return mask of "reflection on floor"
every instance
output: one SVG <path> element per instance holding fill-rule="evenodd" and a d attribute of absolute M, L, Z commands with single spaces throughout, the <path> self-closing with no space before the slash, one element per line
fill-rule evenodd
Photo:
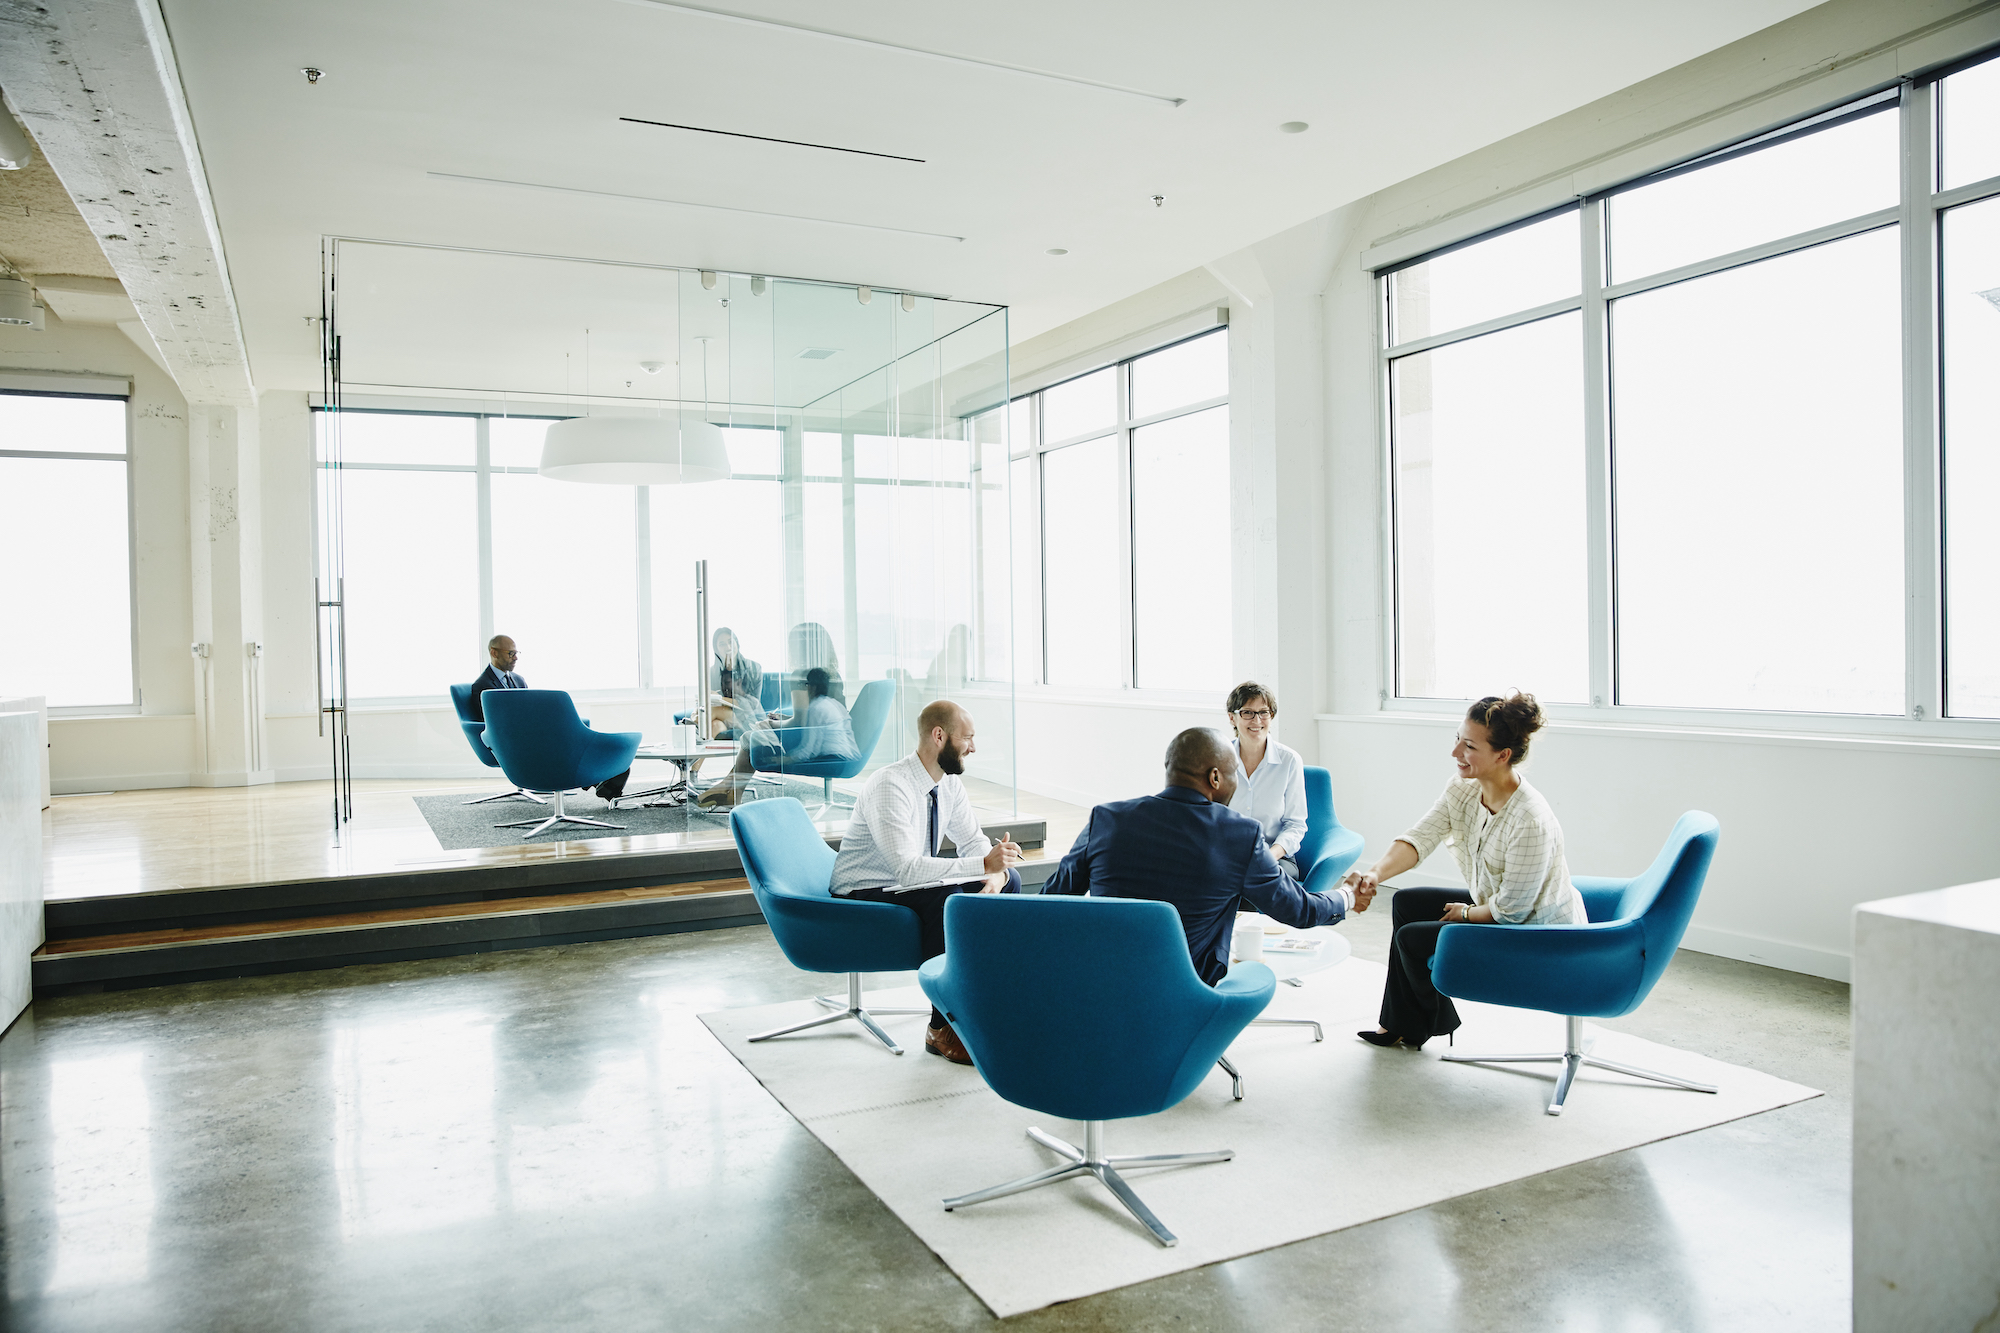
<path fill-rule="evenodd" d="M 180 788 L 58 798 L 44 815 L 45 897 L 54 900 L 451 867 L 502 866 L 726 843 L 727 832 L 664 835 L 453 851 L 442 849 L 411 797 L 463 791 L 468 798 L 508 790 L 504 782 L 364 780 L 354 783 L 354 819 L 336 835 L 331 824 L 332 783 L 300 782 L 241 788 Z M 1006 788 L 975 779 L 967 783 L 984 817 L 1045 814 L 1051 824 L 1047 854 L 1061 855 L 1087 813 L 1073 806 L 1022 793 L 1018 803 Z M 839 809 L 819 823 L 831 835 L 844 828 L 844 814 Z M 858 781 L 836 782 L 836 790 L 854 794 Z"/>
<path fill-rule="evenodd" d="M 825 982 L 789 968 L 762 926 L 41 1001 L 0 1042 L 8 1146 L 0 1157 L 6 1328 L 30 1333 L 118 1330 L 626 1329 L 971 1329 L 995 1324 L 975 1298 L 698 1024 L 699 1011 L 807 997 Z M 1524 1329 L 1820 1330 L 1847 1326 L 1849 1081 L 1845 986 L 1683 952 L 1642 1011 L 1615 1026 L 1829 1090 L 1822 1099 L 1506 1185 L 1386 1220 L 1009 1320 L 1009 1329 Z M 1377 909 L 1346 925 L 1361 956 L 1382 957 L 1388 913 Z M 1327 1014 L 1329 1041 L 1347 1040 L 1373 1013 Z M 1449 1151 L 1478 1151 L 1480 1125 L 1470 1124 Z M 1340 1133 L 1301 1107 L 1300 1132 Z"/>

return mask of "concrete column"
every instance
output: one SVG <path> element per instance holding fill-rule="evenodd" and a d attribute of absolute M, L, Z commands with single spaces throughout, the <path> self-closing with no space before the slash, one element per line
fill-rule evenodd
<path fill-rule="evenodd" d="M 262 675 L 263 616 L 259 421 L 255 408 L 190 403 L 189 408 L 189 499 L 197 743 L 192 786 L 236 786 L 272 782 L 275 774 L 266 761 Z"/>

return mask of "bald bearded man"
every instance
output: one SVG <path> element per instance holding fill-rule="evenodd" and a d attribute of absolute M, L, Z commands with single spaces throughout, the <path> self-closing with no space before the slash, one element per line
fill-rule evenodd
<path fill-rule="evenodd" d="M 1012 867 L 1021 859 L 1020 847 L 1007 838 L 994 845 L 981 829 L 961 779 L 963 761 L 977 751 L 973 721 L 962 707 L 943 699 L 927 705 L 918 717 L 919 743 L 914 753 L 874 773 L 857 801 L 833 871 L 831 891 L 837 896 L 889 903 L 907 908 L 918 915 L 923 959 L 944 954 L 943 905 L 958 892 L 1019 892 L 1022 880 Z M 972 1064 L 971 1057 L 942 1013 L 933 1007 L 925 1050 L 961 1064 Z M 937 854 L 947 838 L 957 851 L 955 858 Z"/>
<path fill-rule="evenodd" d="M 1231 932 L 1239 902 L 1296 928 L 1336 923 L 1350 910 L 1365 910 L 1375 894 L 1341 887 L 1329 893 L 1306 892 L 1275 861 L 1257 821 L 1229 809 L 1240 769 L 1234 750 L 1218 731 L 1193 727 L 1176 736 L 1166 752 L 1166 787 L 1156 795 L 1097 805 L 1081 834 L 1042 891 L 1046 894 L 1116 896 L 1169 902 L 1180 914 L 1194 968 L 1206 983 L 1214 985 L 1227 975 Z"/>

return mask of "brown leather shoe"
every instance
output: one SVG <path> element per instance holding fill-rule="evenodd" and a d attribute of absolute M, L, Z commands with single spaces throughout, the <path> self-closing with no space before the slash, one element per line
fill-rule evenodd
<path fill-rule="evenodd" d="M 955 1063 L 969 1066 L 973 1064 L 972 1058 L 952 1027 L 948 1023 L 941 1026 L 927 1027 L 924 1045 L 928 1053 L 941 1056 Z"/>

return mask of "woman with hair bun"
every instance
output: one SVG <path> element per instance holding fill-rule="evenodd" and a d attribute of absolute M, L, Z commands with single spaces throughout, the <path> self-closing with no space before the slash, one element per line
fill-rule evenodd
<path fill-rule="evenodd" d="M 1444 924 L 1583 924 L 1587 920 L 1581 896 L 1572 884 L 1564 854 L 1562 830 L 1546 800 L 1515 771 L 1526 758 L 1531 737 L 1546 721 L 1534 696 L 1516 692 L 1505 697 L 1487 696 L 1470 706 L 1451 751 L 1459 772 L 1423 820 L 1399 838 L 1371 870 L 1350 872 L 1345 883 L 1367 890 L 1417 865 L 1449 838 L 1467 889 L 1405 888 L 1395 893 L 1392 904 L 1394 935 L 1378 1028 L 1356 1034 L 1373 1045 L 1419 1048 L 1432 1036 L 1452 1033 L 1461 1023 L 1454 1004 L 1433 987 L 1429 965 Z"/>

